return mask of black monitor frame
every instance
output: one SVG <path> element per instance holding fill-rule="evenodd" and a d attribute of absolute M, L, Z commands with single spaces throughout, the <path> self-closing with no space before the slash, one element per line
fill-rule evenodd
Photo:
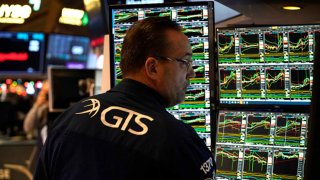
<path fill-rule="evenodd" d="M 224 104 L 220 103 L 220 85 L 219 64 L 219 51 L 218 49 L 219 45 L 217 44 L 217 48 L 215 52 L 215 54 L 217 61 L 214 67 L 216 69 L 214 70 L 215 76 L 214 74 L 216 84 L 214 92 L 216 93 L 214 102 L 215 102 L 218 109 L 229 108 L 235 108 L 233 107 L 239 108 L 256 109 L 254 108 L 261 109 L 279 109 L 281 112 L 281 109 L 285 109 L 289 111 L 301 110 L 302 111 L 309 110 L 310 106 L 311 103 L 302 104 L 296 105 L 289 105 L 289 103 L 283 102 L 285 103 L 273 104 Z M 255 25 L 249 26 L 251 25 L 245 26 L 244 25 L 233 27 L 226 27 L 216 28 L 216 43 L 219 43 L 218 42 L 218 31 L 238 31 L 245 32 L 246 29 L 248 33 L 250 29 L 254 29 L 271 30 L 269 31 L 275 30 L 278 28 L 293 28 L 291 29 L 298 28 L 296 29 L 302 28 L 306 28 L 306 27 L 311 29 L 315 32 L 320 31 L 320 24 L 296 24 L 294 25 Z M 314 64 L 313 67 L 314 69 Z"/>
<path fill-rule="evenodd" d="M 214 26 L 214 9 L 213 2 L 185 2 L 183 3 L 172 3 L 154 4 L 150 4 L 128 5 L 113 5 L 109 6 L 109 21 L 110 43 L 110 67 L 111 87 L 114 87 L 116 83 L 116 77 L 115 62 L 114 43 L 113 18 L 112 11 L 118 9 L 125 9 L 146 8 L 150 8 L 173 7 L 177 7 L 200 6 L 208 6 L 208 42 L 209 46 L 208 50 L 209 54 L 209 61 L 208 63 L 210 68 L 209 73 L 209 77 L 213 77 L 214 74 L 212 70 L 214 66 L 215 61 L 214 60 L 214 48 L 215 50 L 214 40 L 215 36 L 214 35 L 215 31 Z M 215 127 L 215 123 L 212 111 L 215 108 L 213 102 L 213 96 L 214 94 L 211 88 L 215 85 L 212 79 L 209 83 L 210 93 L 210 106 L 209 111 L 211 119 L 210 124 L 211 127 Z M 210 148 L 214 150 L 213 136 L 213 132 L 211 129 L 210 137 L 211 141 Z"/>
<path fill-rule="evenodd" d="M 27 33 L 29 36 L 33 34 L 41 34 L 43 37 L 43 39 L 40 45 L 39 60 L 40 61 L 38 65 L 37 65 L 39 69 L 31 72 L 29 72 L 26 70 L 18 70 L 14 71 L 10 70 L 0 71 L 1 74 L 0 75 L 1 77 L 6 76 L 40 76 L 43 72 L 43 71 L 45 64 L 46 47 L 47 41 L 46 34 L 42 32 L 22 31 L 2 31 L 1 33 L 17 34 L 18 33 Z M 7 45 L 2 45 L 5 46 Z"/>
<path fill-rule="evenodd" d="M 206 5 L 210 8 L 212 8 L 212 11 L 208 11 L 208 19 L 212 19 L 214 18 L 213 7 L 213 2 L 189 2 L 185 3 L 173 3 L 153 4 L 149 4 L 129 5 L 110 5 L 109 8 L 109 22 L 110 42 L 110 52 L 111 66 L 110 64 L 111 72 L 110 70 L 111 76 L 111 87 L 114 87 L 116 83 L 114 60 L 115 58 L 115 54 L 113 53 L 113 49 L 115 48 L 113 43 L 114 41 L 113 34 L 114 36 L 113 28 L 112 30 L 113 26 L 112 11 L 116 9 L 127 9 L 142 8 L 146 8 L 169 7 L 190 6 Z M 214 29 L 214 25 L 213 21 L 208 21 L 209 31 L 210 32 L 210 28 L 212 30 L 212 34 L 210 33 L 209 34 L 209 59 L 213 60 L 214 58 Z M 211 68 L 212 66 L 214 64 L 210 64 Z M 212 63 L 212 61 L 208 62 Z"/>
<path fill-rule="evenodd" d="M 90 95 L 85 96 L 81 96 L 77 94 L 78 92 L 78 82 L 74 82 L 71 80 L 73 83 L 73 86 L 69 84 L 62 88 L 56 87 L 59 82 L 54 81 L 58 79 L 61 81 L 64 78 L 65 82 L 69 82 L 70 78 L 76 78 L 83 79 L 90 78 L 94 80 L 95 80 L 96 70 L 90 69 L 67 69 L 66 67 L 60 66 L 49 66 L 48 69 L 48 75 L 49 89 L 50 87 L 49 94 L 49 112 L 62 112 L 68 108 L 73 104 L 79 101 L 83 98 L 87 97 Z M 67 95 L 65 96 L 67 97 L 56 97 L 56 94 L 67 94 L 68 89 L 69 91 L 73 91 Z M 60 103 L 61 99 L 62 100 L 64 104 L 62 106 L 61 104 L 57 107 L 56 103 Z M 71 95 L 72 93 L 72 97 L 68 97 Z M 68 103 L 68 105 L 65 104 Z M 59 100 L 56 99 L 58 98 Z"/>
<path fill-rule="evenodd" d="M 297 163 L 297 174 L 302 175 L 302 178 L 305 173 L 306 169 L 304 166 L 308 163 L 308 154 L 311 148 L 309 143 L 310 139 L 308 132 L 311 126 L 309 120 L 311 119 L 310 114 L 308 110 L 303 110 L 298 112 L 293 110 L 292 111 L 288 111 L 276 109 L 251 109 L 243 108 L 245 109 L 235 108 L 225 108 L 220 110 L 216 111 L 217 121 L 221 120 L 220 119 L 219 115 L 221 112 L 234 113 L 240 113 L 243 115 L 248 115 L 254 113 L 268 115 L 272 114 L 277 116 L 286 115 L 296 117 L 302 117 L 301 114 L 310 118 L 302 120 L 307 122 L 307 129 L 303 128 L 303 123 L 301 122 L 300 126 L 301 136 L 308 137 L 308 143 L 306 140 L 304 146 L 298 146 L 296 143 L 294 146 L 284 145 L 279 145 L 274 145 L 257 143 L 247 144 L 247 127 L 249 122 L 246 122 L 245 127 L 245 131 L 242 123 L 243 119 L 241 115 L 240 120 L 241 126 L 238 128 L 242 130 L 239 133 L 244 133 L 245 135 L 241 136 L 239 140 L 243 138 L 244 142 L 218 142 L 218 133 L 216 133 L 216 145 L 214 150 L 215 154 L 215 158 L 217 158 L 218 148 L 225 148 L 231 150 L 244 152 L 247 150 L 257 150 L 262 151 L 269 152 L 269 158 L 275 158 L 274 152 L 279 151 L 284 151 L 289 150 L 293 152 L 303 152 L 302 159 L 299 159 L 299 163 Z M 238 161 L 243 165 L 235 164 L 235 168 L 239 168 L 243 170 L 245 166 L 243 166 L 245 159 L 242 154 L 242 157 L 237 157 Z M 273 160 L 271 164 L 268 163 L 268 166 L 272 168 L 265 170 L 266 175 L 271 172 L 276 173 L 273 168 L 276 164 Z M 233 176 L 245 176 L 245 172 L 234 171 Z M 275 137 L 271 136 L 271 134 L 277 133 L 270 127 L 270 139 L 274 139 L 276 141 Z M 219 125 L 215 129 L 216 132 L 219 132 Z M 229 140 L 232 137 L 226 136 L 225 139 Z M 250 140 L 255 139 L 255 136 L 252 136 Z M 221 173 L 219 177 L 225 177 Z M 225 168 L 229 165 L 231 164 L 225 164 Z M 302 141 L 298 142 L 302 144 Z M 270 178 L 273 173 L 270 174 Z M 278 126 L 273 125 L 277 128 Z M 270 121 L 272 123 L 271 118 Z"/>
<path fill-rule="evenodd" d="M 50 46 L 52 42 L 50 42 L 50 37 L 59 36 L 71 37 L 76 38 L 84 38 L 88 39 L 88 46 L 85 52 L 83 53 L 85 53 L 87 57 L 85 61 L 85 67 L 81 69 L 86 69 L 86 65 L 89 57 L 90 42 L 90 38 L 86 36 L 78 35 L 66 34 L 54 33 L 50 33 L 52 34 L 47 34 L 46 39 L 46 46 L 45 59 L 43 71 L 45 74 L 48 70 L 48 66 L 52 65 L 53 66 L 67 66 L 65 65 L 53 63 L 50 61 L 57 61 L 58 63 L 62 63 L 63 61 L 64 60 L 58 59 L 53 58 L 53 60 L 47 57 L 49 52 L 49 46 Z M 66 62 L 68 62 L 69 61 L 64 61 Z M 72 69 L 71 67 L 70 69 Z"/>
<path fill-rule="evenodd" d="M 308 134 L 308 142 L 307 140 L 308 145 L 306 161 L 305 172 L 305 179 L 308 180 L 312 180 L 316 177 L 317 177 L 319 173 L 319 168 L 314 165 L 320 162 L 320 148 L 319 133 L 317 133 L 317 131 L 320 126 L 320 120 L 319 122 L 320 113 L 319 109 L 320 105 L 320 72 L 319 74 L 320 68 L 320 32 L 316 32 L 315 37 L 315 54 L 314 71 L 316 72 L 314 78 L 314 83 L 312 95 L 312 98 L 310 114 L 310 123 L 309 121 L 310 126 Z"/>
<path fill-rule="evenodd" d="M 320 50 L 319 46 L 320 34 L 320 24 L 302 24 L 300 25 L 285 25 L 269 26 L 265 25 L 261 26 L 243 26 L 232 28 L 228 27 L 224 28 L 218 28 L 221 30 L 241 30 L 255 28 L 288 27 L 295 27 L 297 28 L 309 26 L 315 28 L 312 30 L 314 33 L 313 42 L 315 46 L 313 45 L 314 58 L 313 59 L 313 75 L 314 79 L 312 89 L 311 103 L 307 105 L 290 105 L 288 104 L 284 105 L 278 104 L 274 105 L 260 104 L 255 105 L 249 104 L 244 105 L 238 104 L 221 104 L 219 100 L 219 88 L 220 84 L 219 69 L 218 62 L 216 63 L 215 70 L 215 80 L 217 84 L 215 91 L 216 93 L 216 97 L 215 101 L 217 105 L 217 108 L 215 112 L 218 120 L 219 112 L 224 110 L 233 111 L 241 111 L 262 112 L 285 113 L 304 113 L 309 114 L 309 119 L 307 122 L 307 138 L 305 154 L 307 155 L 302 158 L 306 158 L 304 162 L 305 166 L 302 173 L 305 179 L 313 179 L 316 175 L 317 172 L 314 163 L 319 162 L 319 157 L 317 154 L 317 150 L 319 150 L 319 143 L 316 143 L 315 138 L 316 135 L 315 130 L 318 126 L 316 126 L 320 124 L 314 121 L 318 114 L 317 106 L 319 97 L 316 95 L 319 95 L 319 85 L 315 83 L 319 80 L 319 73 L 314 73 L 319 71 L 319 64 Z M 214 140 L 218 140 L 218 135 L 216 132 Z M 218 48 L 215 54 L 218 60 L 218 53 L 219 55 Z M 218 32 L 217 35 L 217 43 L 218 41 Z M 310 106 L 311 108 L 311 114 L 310 111 Z"/>

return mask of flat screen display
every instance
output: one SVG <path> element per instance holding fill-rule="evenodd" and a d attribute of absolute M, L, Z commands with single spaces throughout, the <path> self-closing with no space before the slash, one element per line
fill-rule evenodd
<path fill-rule="evenodd" d="M 214 36 L 213 9 L 213 4 L 210 2 L 195 2 L 191 3 L 154 4 L 142 5 L 110 6 L 110 33 L 111 59 L 114 69 L 114 75 L 110 76 L 115 78 L 112 80 L 115 85 L 123 79 L 119 64 L 121 59 L 120 54 L 122 47 L 123 40 L 126 34 L 127 29 L 135 22 L 150 17 L 166 17 L 178 23 L 183 28 L 183 32 L 188 38 L 192 47 L 192 54 L 193 66 L 196 76 L 190 79 L 190 85 L 187 90 L 185 101 L 180 104 L 170 108 L 167 110 L 177 118 L 190 125 L 194 128 L 201 138 L 203 138 L 209 148 L 211 145 L 211 134 L 210 125 L 211 121 L 210 110 L 210 82 L 209 78 L 210 64 L 213 59 L 213 40 Z"/>
<path fill-rule="evenodd" d="M 45 47 L 45 37 L 43 33 L 27 32 L 0 32 L 0 71 L 2 75 L 7 73 L 11 74 L 16 73 L 41 73 L 43 67 Z"/>
<path fill-rule="evenodd" d="M 309 113 L 276 112 L 250 111 L 220 110 L 218 117 L 217 138 L 216 149 L 217 177 L 227 179 L 303 179 L 305 159 L 307 147 L 307 130 L 309 118 Z"/>
<path fill-rule="evenodd" d="M 85 69 L 87 64 L 89 50 L 90 42 L 89 37 L 57 34 L 51 34 L 48 38 L 47 52 L 46 54 L 47 66 L 52 65 L 57 65 L 64 66 L 68 68 L 77 69 Z"/>
<path fill-rule="evenodd" d="M 95 84 L 99 89 L 101 86 L 101 70 L 95 71 L 97 70 L 75 69 L 68 69 L 64 67 L 56 67 L 50 66 L 48 70 L 49 84 L 50 88 L 49 95 L 49 110 L 52 112 L 61 112 L 82 99 L 88 97 L 92 94 L 100 92 L 97 89 L 97 91 L 90 85 Z"/>
<path fill-rule="evenodd" d="M 224 29 L 217 29 L 218 59 L 219 94 L 219 100 L 221 105 L 296 105 L 310 105 L 312 91 L 313 81 L 314 43 L 315 45 L 314 33 L 320 30 L 320 25 L 301 25 L 299 26 L 279 26 Z"/>

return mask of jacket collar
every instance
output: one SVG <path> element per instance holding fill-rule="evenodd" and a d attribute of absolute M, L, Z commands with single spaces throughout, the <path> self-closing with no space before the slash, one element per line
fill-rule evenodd
<path fill-rule="evenodd" d="M 129 94 L 129 95 L 138 97 L 147 101 L 154 102 L 158 102 L 160 106 L 166 107 L 167 103 L 161 95 L 153 89 L 142 83 L 138 81 L 131 79 L 123 79 L 122 81 L 109 91 L 112 92 L 112 91 L 117 92 L 121 92 L 125 94 Z"/>

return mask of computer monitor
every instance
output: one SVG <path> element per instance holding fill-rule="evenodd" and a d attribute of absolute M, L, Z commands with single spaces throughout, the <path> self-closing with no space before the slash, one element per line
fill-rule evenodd
<path fill-rule="evenodd" d="M 45 45 L 45 37 L 43 33 L 31 32 L 0 32 L 0 71 L 1 75 L 8 74 L 23 74 L 38 73 L 42 73 L 43 65 L 44 61 Z"/>
<path fill-rule="evenodd" d="M 213 55 L 214 50 L 213 46 L 214 34 L 213 2 L 194 2 L 190 3 L 178 3 L 133 5 L 111 6 L 109 8 L 110 28 L 110 34 L 111 74 L 111 82 L 113 86 L 122 80 L 122 74 L 119 65 L 121 59 L 120 54 L 122 47 L 123 39 L 126 34 L 127 29 L 135 22 L 150 17 L 159 16 L 168 18 L 182 26 L 183 32 L 189 39 L 192 49 L 193 68 L 196 74 L 195 78 L 190 79 L 190 85 L 187 90 L 185 101 L 167 110 L 179 119 L 192 126 L 205 141 L 208 147 L 211 147 L 210 114 L 210 100 L 211 96 L 210 89 L 213 85 L 210 85 L 209 75 L 212 70 L 210 67 L 213 62 Z"/>
<path fill-rule="evenodd" d="M 57 34 L 50 34 L 48 38 L 47 52 L 46 54 L 47 66 L 53 65 L 57 65 L 64 66 L 71 69 L 85 69 L 87 64 L 89 49 L 90 41 L 88 37 L 80 36 L 69 35 Z"/>
<path fill-rule="evenodd" d="M 314 42 L 314 33 L 320 30 L 320 25 L 295 25 L 291 26 L 275 26 L 257 27 L 235 28 L 225 28 L 217 29 L 218 61 L 218 69 L 217 74 L 219 85 L 219 101 L 221 106 L 232 106 L 236 105 L 247 106 L 251 105 L 256 107 L 260 105 L 265 106 L 303 106 L 310 105 L 313 82 Z"/>
<path fill-rule="evenodd" d="M 319 73 L 314 73 L 314 80 L 313 78 L 314 83 L 312 95 L 312 99 L 310 111 L 310 121 L 309 123 L 310 125 L 308 129 L 308 142 L 307 140 L 308 145 L 305 169 L 305 179 L 307 180 L 311 180 L 318 176 L 319 172 L 319 169 L 315 166 L 313 166 L 319 162 L 320 162 L 320 142 L 318 139 L 319 135 L 318 131 L 320 126 L 320 120 L 319 122 L 320 113 L 319 109 L 320 105 L 320 72 L 319 74 L 320 68 L 320 32 L 316 32 L 315 35 L 315 52 L 314 59 L 315 57 L 314 71 Z"/>
<path fill-rule="evenodd" d="M 50 66 L 48 70 L 49 88 L 50 86 L 49 95 L 49 108 L 50 112 L 62 112 L 73 104 L 79 101 L 84 98 L 88 97 L 93 94 L 100 93 L 98 90 L 92 89 L 92 84 L 94 84 L 96 89 L 99 89 L 102 83 L 98 80 L 101 80 L 101 70 L 95 70 L 89 69 L 91 70 L 81 69 L 68 69 L 64 67 L 60 67 Z"/>
<path fill-rule="evenodd" d="M 88 57 L 86 67 L 86 69 L 101 69 L 103 68 L 104 58 L 104 36 L 100 36 L 102 37 L 91 39 L 90 42 Z"/>
<path fill-rule="evenodd" d="M 283 112 L 257 111 L 227 110 L 220 110 L 218 117 L 217 136 L 216 151 L 215 151 L 217 166 L 217 178 L 228 179 L 303 179 L 304 175 L 304 168 L 307 145 L 307 132 L 309 117 L 309 113 Z"/>

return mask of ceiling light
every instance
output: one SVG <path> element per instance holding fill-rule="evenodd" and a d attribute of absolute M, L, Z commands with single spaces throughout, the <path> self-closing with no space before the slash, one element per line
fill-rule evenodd
<path fill-rule="evenodd" d="M 298 6 L 283 6 L 282 8 L 285 10 L 299 10 L 302 8 Z"/>

